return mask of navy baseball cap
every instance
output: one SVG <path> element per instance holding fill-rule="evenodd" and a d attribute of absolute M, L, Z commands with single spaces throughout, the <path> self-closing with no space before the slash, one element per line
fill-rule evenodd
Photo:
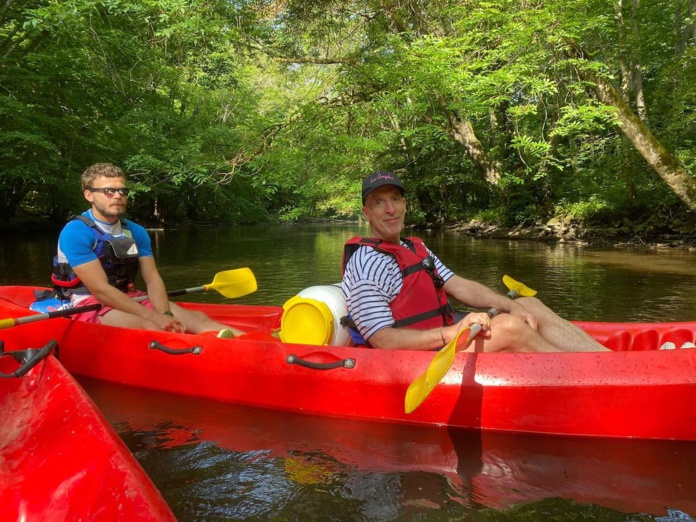
<path fill-rule="evenodd" d="M 392 172 L 380 170 L 372 174 L 371 174 L 364 178 L 362 186 L 362 201 L 364 206 L 367 196 L 381 186 L 392 185 L 400 189 L 402 195 L 406 192 L 402 182 L 398 176 Z"/>

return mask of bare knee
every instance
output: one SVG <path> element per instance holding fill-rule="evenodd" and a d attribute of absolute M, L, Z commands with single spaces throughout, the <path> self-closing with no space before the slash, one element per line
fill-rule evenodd
<path fill-rule="evenodd" d="M 537 313 L 543 310 L 548 310 L 548 308 L 542 301 L 535 297 L 521 297 L 514 300 L 522 306 L 527 310 L 532 313 Z"/>
<path fill-rule="evenodd" d="M 554 352 L 563 351 L 545 339 L 534 329 L 521 319 L 515 316 L 508 314 L 503 314 L 496 317 L 492 323 L 490 337 L 490 349 L 486 348 L 489 351 L 496 351 L 526 353 L 533 352 Z"/>
<path fill-rule="evenodd" d="M 490 330 L 483 336 L 479 336 L 475 339 L 473 345 L 466 351 L 487 352 L 514 352 L 525 351 L 535 333 L 523 320 L 509 314 L 502 314 L 493 318 Z"/>
<path fill-rule="evenodd" d="M 158 327 L 155 323 L 148 320 L 144 320 L 142 324 L 139 328 L 140 329 L 154 331 L 162 331 L 162 329 Z"/>
<path fill-rule="evenodd" d="M 201 311 L 187 309 L 178 306 L 173 303 L 171 305 L 171 309 L 176 317 L 181 320 L 185 327 L 187 332 L 195 334 L 219 329 L 223 327 L 216 322 Z"/>
<path fill-rule="evenodd" d="M 526 331 L 532 329 L 523 320 L 510 314 L 500 314 L 492 319 L 491 328 L 491 332 L 495 332 L 499 335 L 506 336 L 513 336 L 518 337 Z"/>

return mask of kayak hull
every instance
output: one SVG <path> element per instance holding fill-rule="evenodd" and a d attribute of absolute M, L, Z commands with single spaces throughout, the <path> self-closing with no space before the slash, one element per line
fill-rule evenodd
<path fill-rule="evenodd" d="M 61 345 L 60 361 L 74 374 L 130 385 L 233 403 L 321 415 L 423 425 L 436 425 L 483 430 L 580 436 L 696 440 L 696 349 L 658 350 L 669 339 L 679 347 L 685 342 L 694 342 L 696 322 L 635 324 L 576 323 L 614 351 L 595 353 L 510 354 L 457 353 L 451 369 L 426 400 L 411 415 L 404 412 L 405 389 L 428 367 L 434 353 L 281 343 L 269 335 L 280 323 L 281 307 L 179 303 L 186 307 L 203 311 L 220 321 L 253 333 L 230 340 L 209 336 L 140 331 L 55 319 L 10 328 L 5 333 L 36 344 L 55 337 Z M 25 309 L 32 294 L 32 287 L 0 287 L 0 309 L 5 316 L 16 317 L 29 314 Z"/>
<path fill-rule="evenodd" d="M 7 520 L 136 520 L 167 521 L 175 518 L 157 489 L 85 392 L 53 356 L 48 356 L 23 376 L 0 379 L 0 408 L 3 420 L 0 426 L 0 483 L 2 487 L 0 498 L 0 511 Z M 18 363 L 7 355 L 0 358 L 0 373 L 12 374 Z M 7 351 L 27 347 L 14 345 L 14 340 L 5 340 Z"/>

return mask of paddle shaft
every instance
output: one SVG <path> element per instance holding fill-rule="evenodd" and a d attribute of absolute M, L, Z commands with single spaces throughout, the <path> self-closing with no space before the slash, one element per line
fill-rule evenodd
<path fill-rule="evenodd" d="M 185 295 L 190 293 L 205 292 L 208 288 L 205 286 L 199 286 L 201 287 L 196 287 L 185 289 L 176 290 L 168 292 L 167 291 L 167 295 L 171 297 Z"/>
<path fill-rule="evenodd" d="M 69 316 L 73 315 L 101 309 L 104 305 L 100 303 L 93 303 L 95 304 L 42 313 L 18 318 L 11 318 L 0 320 L 0 329 L 56 318 Z M 144 295 L 133 298 L 134 300 L 139 302 L 147 299 L 148 295 Z"/>
<path fill-rule="evenodd" d="M 211 284 L 179 290 L 168 291 L 167 295 L 171 297 L 200 292 L 205 292 L 212 288 L 226 297 L 235 298 L 256 291 L 257 287 L 256 279 L 249 268 L 241 268 L 217 273 Z M 100 309 L 104 306 L 100 303 L 95 304 L 43 313 L 24 317 L 3 319 L 0 320 L 0 329 L 8 328 L 19 325 L 92 311 Z M 142 301 L 148 298 L 147 294 L 133 298 L 136 301 Z"/>

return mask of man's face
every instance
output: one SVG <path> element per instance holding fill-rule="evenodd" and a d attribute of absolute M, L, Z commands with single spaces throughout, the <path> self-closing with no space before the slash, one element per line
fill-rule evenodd
<path fill-rule="evenodd" d="M 85 198 L 91 203 L 93 212 L 96 218 L 108 222 L 115 222 L 126 210 L 128 196 L 116 192 L 112 194 L 105 193 L 100 190 L 105 189 L 122 189 L 126 188 L 125 178 L 109 178 L 100 176 L 96 178 L 92 184 L 91 189 L 85 189 L 84 194 Z"/>
<path fill-rule="evenodd" d="M 368 196 L 362 209 L 363 214 L 365 218 L 370 224 L 373 235 L 378 238 L 387 241 L 398 243 L 400 239 L 400 235 L 403 229 L 406 211 L 406 200 L 402 195 L 400 189 L 392 185 L 386 185 L 376 189 Z"/>

